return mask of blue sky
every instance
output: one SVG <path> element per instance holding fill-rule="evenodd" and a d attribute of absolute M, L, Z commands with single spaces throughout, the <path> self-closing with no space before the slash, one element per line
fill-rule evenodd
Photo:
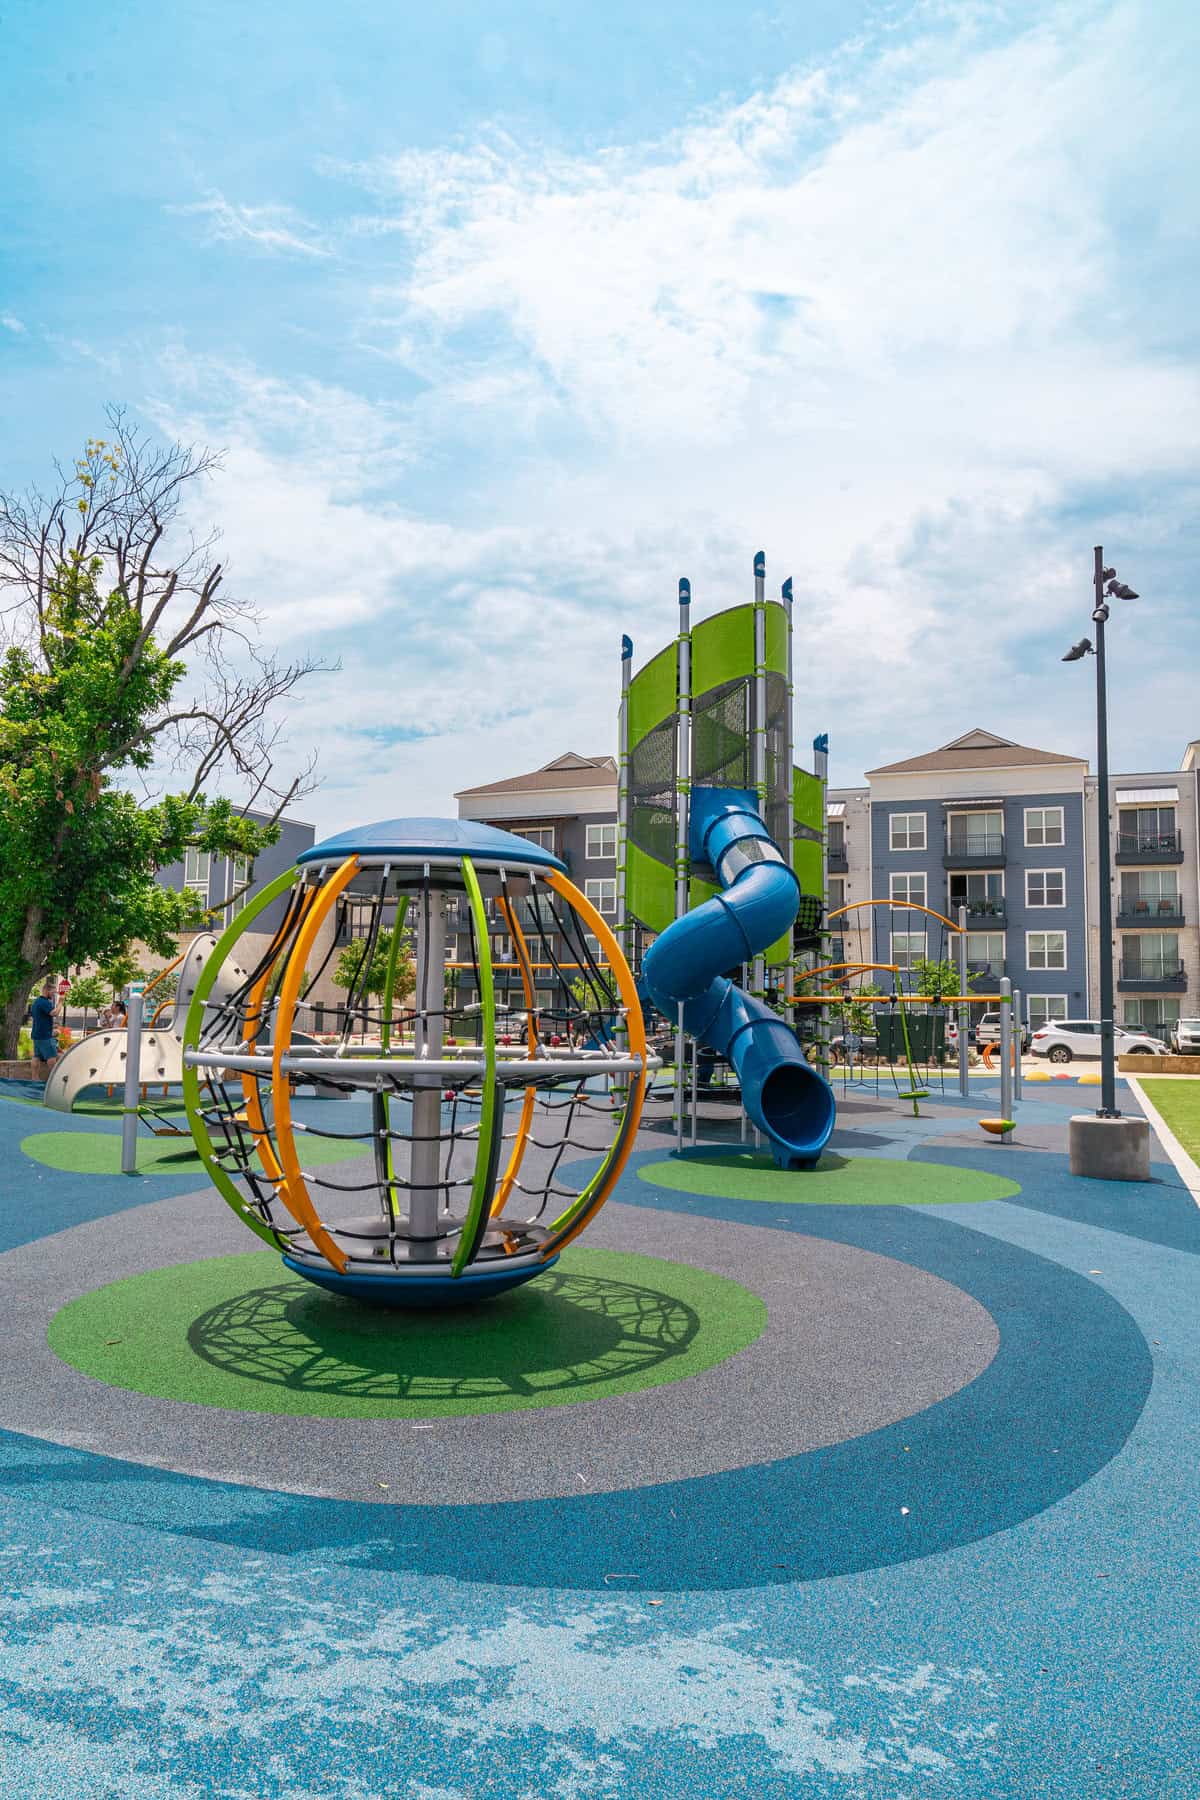
<path fill-rule="evenodd" d="M 537 764 L 563 749 L 611 749 L 621 631 L 647 656 L 671 633 L 676 577 L 689 574 L 699 613 L 748 596 L 753 550 L 767 550 L 769 579 L 796 578 L 798 741 L 828 729 L 838 782 L 981 725 L 1044 747 L 1086 751 L 1091 734 L 1089 673 L 1057 660 L 1087 625 L 1091 546 L 1098 540 L 1144 598 L 1112 628 L 1114 758 L 1126 768 L 1170 766 L 1200 726 L 1196 616 L 1196 14 L 1181 5 L 621 6 L 124 4 L 102 21 L 71 0 L 52 15 L 23 1 L 4 12 L 2 93 L 7 143 L 0 300 L 4 411 L 0 482 L 22 486 L 101 427 L 105 403 L 119 400 L 151 427 L 227 450 L 199 512 L 222 527 L 231 585 L 259 605 L 280 648 L 342 659 L 293 709 L 295 752 L 320 745 L 324 786 L 303 808 L 321 826 L 449 806 L 454 787 Z"/>

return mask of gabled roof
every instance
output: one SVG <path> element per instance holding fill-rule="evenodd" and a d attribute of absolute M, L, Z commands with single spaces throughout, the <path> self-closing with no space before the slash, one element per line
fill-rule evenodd
<path fill-rule="evenodd" d="M 933 772 L 970 769 L 983 770 L 997 768 L 1045 765 L 1086 765 L 1086 759 L 1020 745 L 977 727 L 937 750 L 867 771 L 867 776 L 900 773 Z"/>
<path fill-rule="evenodd" d="M 617 765 L 613 756 L 586 757 L 569 751 L 536 770 L 525 774 L 457 791 L 454 798 L 506 793 L 536 792 L 593 787 L 611 787 L 616 785 Z"/>

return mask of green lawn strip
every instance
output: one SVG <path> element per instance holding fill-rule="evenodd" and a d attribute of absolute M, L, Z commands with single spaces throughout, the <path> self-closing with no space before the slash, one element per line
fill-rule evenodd
<path fill-rule="evenodd" d="M 1140 1085 L 1155 1108 L 1159 1112 L 1182 1147 L 1195 1160 L 1200 1162 L 1200 1074 L 1188 1080 L 1170 1080 L 1140 1077 Z"/>
<path fill-rule="evenodd" d="M 69 1303 L 51 1321 L 47 1341 L 60 1359 L 109 1385 L 205 1406 L 260 1413 L 349 1418 L 418 1418 L 535 1409 L 633 1392 L 698 1374 L 750 1345 L 766 1327 L 767 1309 L 760 1298 L 727 1277 L 662 1259 L 574 1246 L 542 1277 L 497 1299 L 440 1310 L 397 1311 L 330 1295 L 288 1272 L 272 1252 L 259 1251 L 157 1270 L 100 1288 Z"/>
<path fill-rule="evenodd" d="M 692 1153 L 639 1166 L 638 1177 L 652 1186 L 713 1197 L 787 1204 L 834 1205 L 923 1205 L 952 1204 L 1010 1198 L 1020 1192 L 1019 1184 L 1000 1176 L 956 1166 L 860 1156 L 848 1158 L 827 1151 L 812 1171 L 782 1171 L 764 1153 L 748 1151 L 739 1153 Z"/>
<path fill-rule="evenodd" d="M 36 1133 L 24 1139 L 20 1149 L 33 1160 L 54 1169 L 72 1173 L 110 1175 L 120 1173 L 121 1138 L 116 1132 L 64 1131 Z M 154 1137 L 142 1131 L 138 1137 L 137 1166 L 140 1174 L 204 1175 L 204 1169 L 189 1135 Z M 302 1168 L 319 1166 L 368 1155 L 369 1145 L 366 1141 L 341 1141 L 298 1132 L 297 1147 Z"/>

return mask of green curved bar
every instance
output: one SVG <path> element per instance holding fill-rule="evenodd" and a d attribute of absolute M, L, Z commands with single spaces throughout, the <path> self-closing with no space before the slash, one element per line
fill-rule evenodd
<path fill-rule="evenodd" d="M 471 859 L 464 855 L 462 861 L 464 880 L 475 927 L 475 937 L 478 951 L 485 1065 L 477 1149 L 471 1196 L 459 1242 L 451 1263 L 451 1278 L 459 1277 L 476 1245 L 484 1213 L 490 1202 L 488 1175 L 492 1159 L 492 1140 L 495 1123 L 496 1089 L 496 1052 L 495 1003 L 490 939 L 482 893 Z"/>
<path fill-rule="evenodd" d="M 182 1083 L 185 1112 L 198 1153 L 217 1191 L 244 1224 L 274 1249 L 280 1248 L 277 1235 L 253 1212 L 218 1161 L 202 1112 L 198 1070 L 186 1061 L 187 1050 L 198 1048 L 205 1004 L 212 990 L 219 970 L 234 944 L 259 914 L 276 899 L 295 885 L 297 870 L 293 867 L 273 881 L 238 914 L 219 938 L 199 977 L 184 1026 Z"/>
<path fill-rule="evenodd" d="M 406 895 L 399 900 L 385 973 L 385 982 L 382 1000 L 381 1049 L 385 1054 L 390 1046 L 391 1015 L 397 962 L 410 899 Z M 396 1209 L 394 1190 L 394 1150 L 390 1132 L 390 1097 L 385 1089 L 379 1096 L 384 1128 L 388 1134 L 384 1139 L 384 1164 L 386 1179 L 385 1198 L 394 1224 Z"/>

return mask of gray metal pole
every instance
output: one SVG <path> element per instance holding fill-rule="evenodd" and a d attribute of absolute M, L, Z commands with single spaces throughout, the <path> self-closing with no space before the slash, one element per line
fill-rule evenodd
<path fill-rule="evenodd" d="M 813 738 L 813 774 L 821 785 L 820 811 L 822 852 L 821 867 L 821 896 L 823 908 L 828 903 L 828 859 L 826 809 L 825 797 L 828 773 L 828 733 L 822 733 Z M 817 1056 L 820 1073 L 829 1081 L 831 1074 L 830 1049 L 830 1019 L 828 1005 L 822 1004 L 817 1010 Z M 818 956 L 818 963 L 827 960 L 825 956 Z"/>
<path fill-rule="evenodd" d="M 628 961 L 630 953 L 627 922 L 626 875 L 626 850 L 629 820 L 629 691 L 631 682 L 633 642 L 626 634 L 621 640 L 621 693 L 619 709 L 618 734 L 617 852 L 616 861 L 616 916 L 615 933 Z"/>
<path fill-rule="evenodd" d="M 1000 1033 L 1001 1079 L 1000 1114 L 1003 1119 L 1010 1119 L 1012 1110 L 1012 985 L 1010 979 L 1002 978 L 1000 984 Z"/>
<path fill-rule="evenodd" d="M 676 1036 L 675 1102 L 677 1151 L 682 1151 L 684 1138 L 684 1114 L 686 1101 L 685 1066 L 684 1002 L 680 1001 L 678 1005 Z"/>
<path fill-rule="evenodd" d="M 678 920 L 689 911 L 691 746 L 691 689 L 690 582 L 682 577 L 678 584 L 679 634 L 677 640 L 676 771 L 675 915 Z M 677 1148 L 682 1149 L 684 1112 L 686 1103 L 684 1008 L 681 1002 L 677 1017 L 675 1098 L 677 1119 Z"/>
<path fill-rule="evenodd" d="M 754 670 L 752 744 L 754 781 L 760 816 L 765 818 L 767 809 L 766 749 L 767 724 L 766 715 L 766 669 L 765 552 L 759 551 L 754 556 Z M 761 996 L 766 988 L 765 957 L 760 951 L 753 959 L 752 983 L 754 992 Z M 754 1135 L 756 1147 L 761 1146 L 762 1138 L 756 1125 Z"/>
<path fill-rule="evenodd" d="M 793 616 L 793 585 L 790 577 L 781 585 L 781 601 L 784 609 L 786 630 L 786 666 L 787 676 L 785 747 L 786 842 L 783 846 L 788 867 L 795 870 L 794 745 Z M 784 986 L 785 998 L 790 1001 L 796 996 L 794 937 L 789 943 Z M 789 1007 L 786 1014 L 789 1024 L 795 1027 L 797 1023 L 795 1007 Z"/>
<path fill-rule="evenodd" d="M 692 1044 L 691 1112 L 691 1121 L 690 1142 L 693 1147 L 697 1144 L 698 1130 L 698 1040 L 693 1037 Z"/>
<path fill-rule="evenodd" d="M 441 1134 L 442 1083 L 438 1076 L 414 1076 L 409 1208 L 410 1253 L 414 1261 L 434 1261 L 442 1195 Z M 423 895 L 417 905 L 417 977 L 414 998 L 414 1053 L 416 1060 L 441 1060 L 444 1036 L 445 917 L 446 895 L 438 889 L 428 892 L 428 914 Z"/>
<path fill-rule="evenodd" d="M 1095 603 L 1092 616 L 1096 627 L 1096 682 L 1097 738 L 1099 904 L 1098 908 L 1101 1053 L 1101 1103 L 1097 1111 L 1099 1117 L 1118 1117 L 1115 1086 L 1116 1070 L 1114 1031 L 1114 985 L 1112 923 L 1110 808 L 1105 649 L 1105 626 L 1109 610 L 1104 597 L 1104 566 L 1103 547 L 1094 547 L 1094 575 Z"/>
<path fill-rule="evenodd" d="M 137 1134 L 140 1093 L 140 1054 L 143 1011 L 143 982 L 131 983 L 127 1011 L 127 1039 L 122 1128 L 121 1165 L 122 1174 L 137 1174 Z"/>
<path fill-rule="evenodd" d="M 1013 1060 L 1013 1083 L 1012 1104 L 1015 1111 L 1022 1094 L 1022 1050 L 1023 1032 L 1022 999 L 1021 990 L 1013 988 L 1013 1003 L 1015 1048 Z"/>
<path fill-rule="evenodd" d="M 958 1064 L 960 1097 L 969 1098 L 969 1005 L 963 997 L 967 992 L 967 936 L 966 932 L 967 910 L 965 904 L 958 907 L 958 920 L 959 930 L 956 942 L 958 969 L 958 986 L 960 998 L 958 1006 Z"/>

